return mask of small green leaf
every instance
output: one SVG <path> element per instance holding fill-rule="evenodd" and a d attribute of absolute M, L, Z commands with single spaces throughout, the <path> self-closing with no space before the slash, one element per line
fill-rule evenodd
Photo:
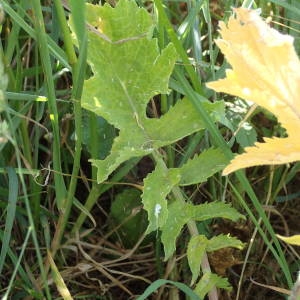
<path fill-rule="evenodd" d="M 206 203 L 195 206 L 194 206 L 190 204 L 189 207 L 189 213 L 192 218 L 193 219 L 197 221 L 202 221 L 213 218 L 223 218 L 228 219 L 233 221 L 237 221 L 239 219 L 245 219 L 245 217 L 229 204 L 228 204 L 221 202 L 213 202 L 209 203 Z"/>
<path fill-rule="evenodd" d="M 142 201 L 144 205 L 144 209 L 147 211 L 149 224 L 147 229 L 147 233 L 151 232 L 160 228 L 164 225 L 168 217 L 168 207 L 166 197 L 170 192 L 175 185 L 180 181 L 180 177 L 178 169 L 165 169 L 161 166 L 157 165 L 154 171 L 147 176 L 144 180 L 144 188 L 142 196 Z"/>
<path fill-rule="evenodd" d="M 236 221 L 241 218 L 246 218 L 241 214 L 234 208 L 229 205 L 222 202 L 216 202 L 206 203 L 198 205 L 194 205 L 187 203 L 181 203 L 178 201 L 174 201 L 176 202 L 171 203 L 168 208 L 169 214 L 165 224 L 162 228 L 162 235 L 161 237 L 165 252 L 165 261 L 172 255 L 175 250 L 176 244 L 176 240 L 179 235 L 181 230 L 186 223 L 191 220 L 198 221 L 203 221 L 214 218 L 218 218 L 218 217 Z"/>
<path fill-rule="evenodd" d="M 209 241 L 206 248 L 207 252 L 210 252 L 218 250 L 224 248 L 229 247 L 236 248 L 240 250 L 243 249 L 244 245 L 241 241 L 234 237 L 232 237 L 228 235 L 217 235 L 219 236 L 212 237 Z"/>
<path fill-rule="evenodd" d="M 257 134 L 255 130 L 251 124 L 247 122 L 244 122 L 236 134 L 236 139 L 237 143 L 239 143 L 241 147 L 246 148 L 244 147 L 252 146 L 257 140 Z"/>
<path fill-rule="evenodd" d="M 208 272 L 203 275 L 201 279 L 196 286 L 195 291 L 196 295 L 197 294 L 202 300 L 208 292 L 212 290 L 213 287 L 221 288 L 223 289 L 230 290 L 232 289 L 227 279 L 228 278 L 223 278 L 213 273 Z"/>
<path fill-rule="evenodd" d="M 204 254 L 206 250 L 207 245 L 209 241 L 208 240 L 204 235 L 200 235 L 196 236 L 193 236 L 190 240 L 188 244 L 187 253 L 187 257 L 190 269 L 192 273 L 192 276 L 191 285 L 193 285 L 200 273 L 200 268 L 202 259 Z"/>
<path fill-rule="evenodd" d="M 210 177 L 216 173 L 224 168 L 229 162 L 223 152 L 219 149 L 214 149 L 210 148 L 199 155 L 196 155 L 193 159 L 189 160 L 186 164 L 182 166 L 180 170 L 181 178 L 180 185 L 184 186 L 185 185 L 189 185 L 204 182 Z"/>
<path fill-rule="evenodd" d="M 186 211 L 187 206 L 182 203 L 175 201 L 169 205 L 168 210 L 168 217 L 165 224 L 161 229 L 162 233 L 161 236 L 161 240 L 164 246 L 165 260 L 167 260 L 174 252 L 176 248 L 176 240 L 179 235 L 181 230 L 188 220 L 188 214 Z"/>
<path fill-rule="evenodd" d="M 187 255 L 188 261 L 192 274 L 192 279 L 191 286 L 195 282 L 200 272 L 200 268 L 202 259 L 205 252 L 210 252 L 215 251 L 219 249 L 229 247 L 233 247 L 239 249 L 243 249 L 243 243 L 236 238 L 224 235 L 220 235 L 213 237 L 209 240 L 203 235 L 198 235 L 192 237 L 189 242 L 187 251 Z"/>

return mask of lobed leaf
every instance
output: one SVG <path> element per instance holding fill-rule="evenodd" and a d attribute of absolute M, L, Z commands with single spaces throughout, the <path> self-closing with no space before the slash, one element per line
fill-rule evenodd
<path fill-rule="evenodd" d="M 112 148 L 111 153 L 105 160 L 93 160 L 92 162 L 98 169 L 98 181 L 100 182 L 106 179 L 111 172 L 123 162 L 132 157 L 150 154 L 153 137 L 149 136 L 147 128 L 153 124 L 146 114 L 146 106 L 150 99 L 160 93 L 168 93 L 168 80 L 176 59 L 176 53 L 173 46 L 169 45 L 160 53 L 156 39 L 149 39 L 148 36 L 152 34 L 153 24 L 151 17 L 145 9 L 138 8 L 134 1 L 120 0 L 114 9 L 108 5 L 101 6 L 87 5 L 87 18 L 90 25 L 95 27 L 88 34 L 89 42 L 88 61 L 91 66 L 94 76 L 85 81 L 82 99 L 82 106 L 103 117 L 121 131 Z"/>
<path fill-rule="evenodd" d="M 187 185 L 202 182 L 223 168 L 227 162 L 227 160 L 223 154 L 219 149 L 209 149 L 204 152 L 196 156 L 180 168 L 165 169 L 164 167 L 158 165 L 154 171 L 144 179 L 144 191 L 142 197 L 144 205 L 144 209 L 148 212 L 149 225 L 147 231 L 150 232 L 163 227 L 167 219 L 168 212 L 168 207 L 166 197 L 171 191 L 176 184 L 183 185 Z M 175 227 L 173 228 L 177 235 L 175 235 L 175 240 L 181 229 L 187 217 L 181 216 L 182 223 L 178 222 L 179 227 Z M 182 207 L 188 207 L 178 203 L 176 204 L 171 204 L 175 207 L 178 205 L 180 211 Z M 154 213 L 159 207 L 159 215 Z M 173 212 L 171 212 L 171 216 L 173 216 Z M 190 212 L 186 215 L 189 216 Z"/>
<path fill-rule="evenodd" d="M 98 182 L 102 181 L 123 162 L 135 156 L 141 156 L 150 154 L 156 149 L 175 142 L 180 139 L 204 128 L 204 124 L 197 114 L 191 103 L 185 98 L 176 103 L 168 112 L 159 119 L 145 119 L 144 126 L 144 130 L 134 123 L 130 129 L 128 124 L 124 130 L 121 130 L 119 135 L 114 141 L 110 155 L 103 160 L 90 160 L 94 166 L 98 167 Z M 223 102 L 210 103 L 208 102 L 204 104 L 207 108 L 207 112 L 213 115 L 215 120 L 224 112 L 224 106 Z M 217 161 L 221 161 L 224 156 L 221 154 Z M 130 131 L 130 137 L 128 134 Z"/>
<path fill-rule="evenodd" d="M 293 46 L 293 37 L 279 33 L 260 18 L 256 11 L 252 11 L 244 8 L 239 8 L 235 10 L 236 17 L 231 16 L 227 24 L 220 22 L 220 31 L 222 38 L 216 42 L 233 68 L 226 71 L 226 78 L 206 84 L 208 87 L 220 92 L 231 94 L 256 103 L 272 112 L 287 131 L 288 137 L 282 138 L 264 139 L 264 143 L 255 143 L 253 147 L 245 147 L 245 154 L 239 155 L 224 169 L 223 174 L 226 175 L 239 169 L 256 165 L 289 163 L 300 159 L 299 131 L 300 121 L 300 108 L 298 97 L 300 90 L 300 63 Z"/>
<path fill-rule="evenodd" d="M 153 27 L 153 21 L 147 11 L 138 7 L 134 1 L 126 0 L 120 0 L 114 9 L 108 5 L 100 6 L 87 4 L 87 19 L 89 26 L 88 36 L 89 40 L 88 58 L 93 74 L 91 78 L 85 81 L 82 99 L 82 107 L 92 111 L 106 119 L 109 123 L 119 129 L 119 135 L 114 141 L 109 155 L 103 160 L 91 159 L 92 164 L 97 167 L 97 182 L 103 182 L 120 164 L 133 157 L 148 155 L 156 149 L 175 142 L 187 136 L 204 128 L 204 124 L 190 102 L 185 98 L 178 102 L 164 115 L 159 119 L 147 118 L 146 109 L 149 100 L 159 93 L 168 93 L 168 82 L 177 56 L 174 47 L 170 44 L 160 52 L 156 39 L 151 39 Z M 224 102 L 211 103 L 207 101 L 204 105 L 211 116 L 216 120 L 224 116 Z"/>

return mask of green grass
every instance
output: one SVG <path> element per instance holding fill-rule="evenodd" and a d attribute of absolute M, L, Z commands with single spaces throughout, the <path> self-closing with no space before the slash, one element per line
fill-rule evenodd
<path fill-rule="evenodd" d="M 267 17 L 271 8 L 284 26 L 273 26 L 294 36 L 297 51 L 299 38 L 298 24 L 291 22 L 300 16 L 299 2 L 267 1 L 171 1 L 137 2 L 140 6 L 145 7 L 155 20 L 154 36 L 158 38 L 158 44 L 161 50 L 170 42 L 175 46 L 178 58 L 169 83 L 170 93 L 153 99 L 146 110 L 151 117 L 158 117 L 166 112 L 185 95 L 205 124 L 205 130 L 191 135 L 172 145 L 168 145 L 146 157 L 132 158 L 120 166 L 105 182 L 97 183 L 97 169 L 89 163 L 90 158 L 105 158 L 118 131 L 94 113 L 83 109 L 81 103 L 84 81 L 93 75 L 87 60 L 88 43 L 85 19 L 85 1 L 72 0 L 68 2 L 56 0 L 50 5 L 48 1 L 2 0 L 5 16 L 1 28 L 1 58 L 8 81 L 6 86 L 3 73 L 0 82 L 6 101 L 0 112 L 0 245 L 0 295 L 4 298 L 23 299 L 28 296 L 34 299 L 71 299 L 63 291 L 68 291 L 74 299 L 127 299 L 142 294 L 149 285 L 152 292 L 158 290 L 153 299 L 179 299 L 179 289 L 159 286 L 169 282 L 193 295 L 191 291 L 180 284 L 190 285 L 191 275 L 185 255 L 189 236 L 204 234 L 208 237 L 216 236 L 224 226 L 225 234 L 235 235 L 240 225 L 240 239 L 248 245 L 239 253 L 242 266 L 229 267 L 226 274 L 233 287 L 230 297 L 241 299 L 249 292 L 258 297 L 282 296 L 277 292 L 254 286 L 248 291 L 244 283 L 251 277 L 268 286 L 291 289 L 299 267 L 299 254 L 279 242 L 275 233 L 285 233 L 286 227 L 292 232 L 296 230 L 293 226 L 299 216 L 296 200 L 292 197 L 296 191 L 299 162 L 289 166 L 251 168 L 248 172 L 240 171 L 226 178 L 217 173 L 206 182 L 185 187 L 174 186 L 171 196 L 181 201 L 197 204 L 219 200 L 230 204 L 246 216 L 246 220 L 234 225 L 218 219 L 201 222 L 191 221 L 178 239 L 176 253 L 164 263 L 159 231 L 144 240 L 143 235 L 134 249 L 125 249 L 121 233 L 140 208 L 127 215 L 122 224 L 115 224 L 110 211 L 111 204 L 127 187 L 142 188 L 143 180 L 156 163 L 164 168 L 179 168 L 193 156 L 213 146 L 220 149 L 229 161 L 241 148 L 237 142 L 231 143 L 232 132 L 226 125 L 234 123 L 229 113 L 227 121 L 216 123 L 207 112 L 203 103 L 207 100 L 233 102 L 233 97 L 218 95 L 205 87 L 205 82 L 223 77 L 227 64 L 213 40 L 218 37 L 217 24 L 219 20 L 228 20 L 232 7 L 243 5 L 261 8 L 263 17 Z M 201 266 L 203 272 L 219 267 L 212 264 L 213 258 L 205 253 Z M 276 131 L 275 120 L 265 114 L 262 119 L 275 125 L 270 129 L 257 121 L 256 127 L 268 130 L 271 136 Z M 220 297 L 213 285 L 208 299 L 226 299 L 224 292 Z M 72 37 L 68 24 L 70 10 L 73 14 L 74 32 Z M 282 217 L 276 218 L 269 205 Z M 279 195 L 285 201 L 283 206 L 278 201 Z M 74 46 L 75 35 L 79 42 Z M 226 263 L 227 258 L 225 254 L 222 260 Z"/>

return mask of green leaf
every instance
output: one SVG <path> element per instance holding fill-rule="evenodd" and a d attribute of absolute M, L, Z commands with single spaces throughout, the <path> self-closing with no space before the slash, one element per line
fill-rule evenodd
<path fill-rule="evenodd" d="M 161 147 L 175 142 L 186 136 L 205 128 L 205 126 L 202 120 L 192 104 L 187 98 L 183 98 L 182 100 L 177 102 L 174 106 L 170 108 L 168 112 L 159 119 L 148 119 L 149 123 L 148 131 L 152 139 L 153 144 L 155 148 Z M 224 116 L 224 103 L 221 101 L 213 103 L 207 101 L 202 103 L 208 114 L 216 121 L 220 120 L 222 113 Z"/>
<path fill-rule="evenodd" d="M 257 140 L 257 134 L 255 130 L 251 124 L 247 122 L 244 122 L 241 127 L 236 134 L 236 140 L 240 145 L 240 146 L 244 148 L 253 145 Z"/>
<path fill-rule="evenodd" d="M 216 202 L 206 203 L 198 205 L 194 205 L 187 203 L 180 203 L 178 200 L 169 205 L 168 210 L 168 217 L 165 224 L 162 228 L 162 235 L 161 237 L 165 252 L 165 261 L 172 255 L 175 250 L 176 244 L 176 240 L 179 235 L 181 230 L 186 223 L 191 220 L 198 221 L 202 221 L 218 217 L 236 221 L 241 218 L 246 218 L 241 214 L 228 204 L 221 202 Z"/>
<path fill-rule="evenodd" d="M 104 160 L 92 159 L 92 164 L 98 168 L 97 177 L 98 182 L 102 182 L 123 162 L 133 157 L 148 155 L 156 149 L 175 142 L 205 127 L 203 123 L 193 106 L 187 99 L 183 99 L 175 104 L 168 112 L 159 119 L 147 118 L 146 109 L 149 100 L 159 93 L 168 93 L 168 82 L 177 56 L 174 47 L 170 44 L 160 52 L 156 39 L 151 39 L 153 28 L 153 20 L 146 10 L 138 7 L 134 1 L 120 0 L 114 9 L 108 5 L 101 6 L 87 5 L 87 20 L 90 25 L 88 35 L 89 41 L 88 60 L 94 76 L 85 81 L 82 99 L 82 107 L 92 111 L 106 119 L 109 123 L 119 129 L 119 136 L 115 139 L 110 153 Z M 211 103 L 207 101 L 203 104 L 207 111 L 215 120 L 224 115 L 224 102 Z"/>
<path fill-rule="evenodd" d="M 188 244 L 187 252 L 187 256 L 190 269 L 192 273 L 192 276 L 191 285 L 193 285 L 199 275 L 200 271 L 201 262 L 204 254 L 206 250 L 207 245 L 209 241 L 208 240 L 204 235 L 200 235 L 196 236 L 193 236 L 190 240 Z"/>
<path fill-rule="evenodd" d="M 166 284 L 170 284 L 173 285 L 179 289 L 192 300 L 202 300 L 202 297 L 201 299 L 186 285 L 182 283 L 169 280 L 161 279 L 159 279 L 155 281 L 148 287 L 147 288 L 142 295 L 138 296 L 137 300 L 144 300 L 148 299 L 149 296 L 160 287 Z"/>
<path fill-rule="evenodd" d="M 240 250 L 243 249 L 244 245 L 241 241 L 234 237 L 232 237 L 228 235 L 217 235 L 219 236 L 212 237 L 209 241 L 207 245 L 206 251 L 209 252 L 215 251 L 223 248 L 228 247 L 236 248 Z"/>
<path fill-rule="evenodd" d="M 203 235 L 198 235 L 192 237 L 189 242 L 187 251 L 187 255 L 188 261 L 192 274 L 192 279 L 191 286 L 195 282 L 200 272 L 200 268 L 202 259 L 205 252 L 210 252 L 215 251 L 219 249 L 229 247 L 233 247 L 239 249 L 243 249 L 243 243 L 236 238 L 224 235 L 220 235 L 213 237 L 209 240 Z"/>
<path fill-rule="evenodd" d="M 228 204 L 221 202 L 213 202 L 209 203 L 206 203 L 195 206 L 189 204 L 189 213 L 192 218 L 193 219 L 197 221 L 202 221 L 213 218 L 223 218 L 228 219 L 233 221 L 237 221 L 239 219 L 245 219 L 245 217 L 229 204 Z"/>
<path fill-rule="evenodd" d="M 107 178 L 120 164 L 133 157 L 137 157 L 146 155 L 152 153 L 153 149 L 150 144 L 145 143 L 145 139 L 142 137 L 138 128 L 132 128 L 130 131 L 128 128 L 128 132 L 130 132 L 130 137 L 133 138 L 128 139 L 128 133 L 124 132 L 120 131 L 120 135 L 115 139 L 110 154 L 107 158 L 103 160 L 99 160 L 91 159 L 90 161 L 92 165 L 98 168 L 97 176 L 97 180 L 99 183 L 107 179 Z"/>
<path fill-rule="evenodd" d="M 97 27 L 105 37 L 100 36 L 93 31 L 88 32 L 89 42 L 88 60 L 95 75 L 85 82 L 82 106 L 102 116 L 109 122 L 119 129 L 131 129 L 137 127 L 141 130 L 137 132 L 143 136 L 143 124 L 146 118 L 145 108 L 151 97 L 159 93 L 167 93 L 168 79 L 174 64 L 176 57 L 174 49 L 170 44 L 160 55 L 156 39 L 148 39 L 146 35 L 151 34 L 153 25 L 151 17 L 146 10 L 137 7 L 134 1 L 120 0 L 114 9 L 108 5 L 100 6 L 88 5 L 87 19 L 89 23 Z M 106 38 L 112 41 L 117 43 L 108 42 Z"/>
<path fill-rule="evenodd" d="M 165 260 L 167 260 L 174 252 L 176 248 L 176 240 L 179 235 L 182 228 L 187 222 L 189 219 L 189 213 L 187 212 L 189 204 L 180 203 L 179 201 L 175 201 L 169 205 L 168 209 L 169 215 L 165 224 L 161 229 L 162 233 L 161 240 L 164 246 Z"/>
<path fill-rule="evenodd" d="M 217 172 L 223 169 L 227 165 L 229 161 L 224 154 L 220 149 L 213 149 L 211 148 L 194 157 L 193 159 L 189 160 L 186 164 L 182 166 L 180 170 L 181 178 L 180 185 L 184 186 L 185 185 L 189 185 L 198 183 L 206 181 L 210 177 Z"/>
<path fill-rule="evenodd" d="M 208 272 L 203 275 L 201 279 L 196 286 L 195 290 L 194 290 L 197 295 L 201 298 L 204 298 L 207 293 L 214 287 L 220 288 L 228 290 L 231 290 L 231 287 L 227 279 L 228 278 L 223 278 L 213 273 Z"/>
<path fill-rule="evenodd" d="M 166 169 L 162 166 L 158 164 L 153 172 L 146 177 L 144 181 L 144 188 L 142 196 L 142 201 L 144 205 L 144 209 L 147 211 L 149 224 L 147 229 L 147 233 L 148 233 L 164 226 L 168 217 L 168 207 L 166 197 L 170 192 L 175 185 L 180 181 L 180 175 L 178 169 Z"/>
<path fill-rule="evenodd" d="M 171 44 L 160 53 L 158 47 L 156 39 L 150 39 L 146 36 L 152 35 L 153 25 L 152 18 L 145 9 L 138 8 L 134 1 L 120 0 L 114 9 L 108 5 L 100 6 L 87 5 L 87 18 L 89 23 L 101 30 L 100 36 L 93 30 L 88 33 L 89 42 L 88 61 L 91 66 L 94 76 L 85 82 L 81 106 L 103 117 L 121 131 L 114 143 L 110 154 L 104 161 L 92 160 L 92 164 L 98 168 L 98 182 L 102 181 L 123 162 L 132 157 L 149 154 L 153 150 L 152 143 L 153 138 L 148 134 L 148 129 L 152 127 L 152 121 L 146 117 L 146 106 L 150 99 L 158 93 L 168 93 L 168 80 L 176 59 L 176 52 Z"/>

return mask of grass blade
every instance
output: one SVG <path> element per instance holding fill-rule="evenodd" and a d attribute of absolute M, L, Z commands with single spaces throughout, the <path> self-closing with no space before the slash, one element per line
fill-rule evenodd
<path fill-rule="evenodd" d="M 34 17 L 34 21 L 36 33 L 36 38 L 39 48 L 41 57 L 41 61 L 45 75 L 45 82 L 47 90 L 48 102 L 49 107 L 51 124 L 53 129 L 53 165 L 56 172 L 54 173 L 55 181 L 54 179 L 56 193 L 57 205 L 61 210 L 66 193 L 66 189 L 62 175 L 61 165 L 60 144 L 60 140 L 58 120 L 58 113 L 56 103 L 55 86 L 52 77 L 52 70 L 51 61 L 48 48 L 48 41 L 44 23 L 41 5 L 40 1 L 36 0 L 31 0 Z"/>
<path fill-rule="evenodd" d="M 18 179 L 17 175 L 13 167 L 8 167 L 7 170 L 9 182 L 9 192 L 7 208 L 7 213 L 6 217 L 4 233 L 3 237 L 2 242 L 0 257 L 0 272 L 1 274 L 3 268 L 7 252 L 9 248 L 9 244 L 11 236 L 11 233 L 15 216 L 16 208 L 16 202 L 17 202 L 19 186 Z"/>
<path fill-rule="evenodd" d="M 7 289 L 5 293 L 1 299 L 3 300 L 7 300 L 8 298 L 8 296 L 12 288 L 13 283 L 17 273 L 26 248 L 29 238 L 32 232 L 32 228 L 30 227 L 29 227 L 23 244 L 20 252 L 19 257 L 15 265 L 15 267 L 12 275 L 11 276 L 9 284 Z"/>
<path fill-rule="evenodd" d="M 6 13 L 24 30 L 34 39 L 38 38 L 37 37 L 36 33 L 33 28 L 28 25 L 14 10 L 11 5 L 5 1 L 1 1 L 1 3 Z M 71 68 L 67 60 L 67 58 L 64 52 L 49 36 L 45 35 L 45 37 L 47 40 L 47 44 L 52 55 L 59 61 L 67 68 L 70 70 Z"/>
<path fill-rule="evenodd" d="M 189 287 L 182 283 L 169 280 L 161 279 L 157 279 L 159 280 L 154 281 L 144 292 L 142 295 L 137 298 L 137 300 L 144 300 L 160 287 L 165 284 L 171 284 L 173 285 L 182 291 L 188 296 L 189 296 L 191 300 L 201 300 Z"/>
<path fill-rule="evenodd" d="M 80 1 L 76 0 L 70 0 L 70 4 L 72 15 L 72 20 L 73 18 L 75 32 L 80 46 L 84 40 L 85 32 L 85 19 L 86 21 L 85 12 L 86 14 L 85 5 L 85 1 L 81 0 Z"/>

